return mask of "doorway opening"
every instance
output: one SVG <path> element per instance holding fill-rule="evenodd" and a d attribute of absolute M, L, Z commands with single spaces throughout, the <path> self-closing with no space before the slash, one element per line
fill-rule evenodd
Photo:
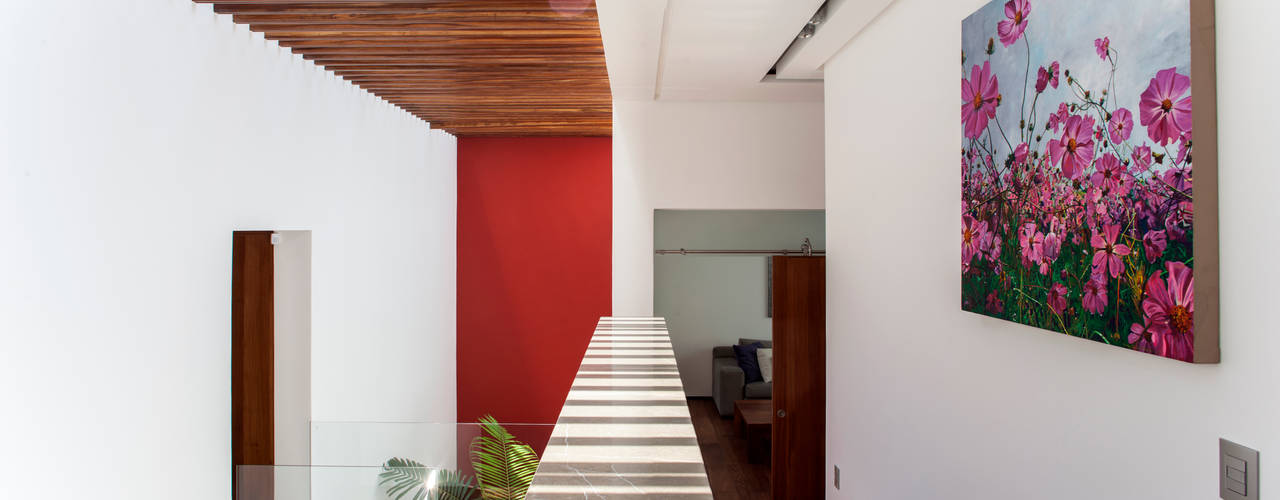
<path fill-rule="evenodd" d="M 717 499 L 817 498 L 824 493 L 825 450 L 825 213 L 820 210 L 656 210 L 654 217 L 654 315 L 666 318 L 713 491 Z"/>
<path fill-rule="evenodd" d="M 232 485 L 234 498 L 272 498 L 280 500 L 310 497 L 310 477 L 306 468 L 276 469 L 276 465 L 310 465 L 311 366 L 311 231 L 234 231 L 232 239 L 232 444 Z"/>

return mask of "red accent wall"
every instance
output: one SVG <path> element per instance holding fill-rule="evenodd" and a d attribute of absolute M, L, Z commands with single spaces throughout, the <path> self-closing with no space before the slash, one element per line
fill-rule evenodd
<path fill-rule="evenodd" d="M 555 423 L 598 318 L 611 314 L 612 183 L 611 174 L 611 138 L 540 137 L 536 138 L 458 138 L 457 421 L 471 422 L 488 413 L 505 423 Z M 533 444 L 540 454 L 546 438 Z"/>

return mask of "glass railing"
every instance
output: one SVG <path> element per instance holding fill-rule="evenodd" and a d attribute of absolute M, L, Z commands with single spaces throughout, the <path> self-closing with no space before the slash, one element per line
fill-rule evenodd
<path fill-rule="evenodd" d="M 277 443 L 276 457 L 295 457 L 296 462 L 276 465 L 238 465 L 233 469 L 235 500 L 416 500 L 481 498 L 484 489 L 526 489 L 554 428 L 554 424 L 520 424 L 502 423 L 497 425 L 406 422 L 310 422 L 310 444 L 289 447 L 288 443 Z M 493 474 L 477 474 L 490 470 Z"/>

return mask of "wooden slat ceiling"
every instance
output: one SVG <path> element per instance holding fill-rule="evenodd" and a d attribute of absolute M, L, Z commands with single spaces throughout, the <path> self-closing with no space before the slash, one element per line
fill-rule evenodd
<path fill-rule="evenodd" d="M 292 0 L 193 0 L 198 3 L 212 3 L 216 13 L 230 14 L 239 23 L 360 87 L 457 136 L 525 136 L 530 135 L 611 136 L 612 101 L 594 1 L 584 0 L 388 0 L 378 1 Z"/>

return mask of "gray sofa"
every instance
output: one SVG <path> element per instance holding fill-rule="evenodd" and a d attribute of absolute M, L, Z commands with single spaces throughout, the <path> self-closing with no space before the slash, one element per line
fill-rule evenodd
<path fill-rule="evenodd" d="M 735 401 L 745 399 L 772 399 L 772 384 L 761 381 L 755 382 L 749 384 L 745 383 L 745 374 L 739 366 L 735 355 L 732 346 L 718 346 L 713 348 L 713 378 L 712 397 L 719 414 L 723 417 L 733 416 L 733 405 Z M 772 342 L 768 340 L 746 339 L 739 339 L 739 345 L 748 345 L 755 342 L 760 342 L 765 348 L 772 348 Z"/>

